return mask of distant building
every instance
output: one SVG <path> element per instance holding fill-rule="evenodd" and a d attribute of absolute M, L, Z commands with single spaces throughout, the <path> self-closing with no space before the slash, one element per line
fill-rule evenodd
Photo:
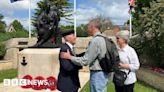
<path fill-rule="evenodd" d="M 15 32 L 16 31 L 12 24 L 11 23 L 8 27 L 7 25 L 6 32 Z"/>
<path fill-rule="evenodd" d="M 129 25 L 125 24 L 126 25 L 116 25 L 114 26 L 119 26 L 121 30 L 129 30 Z"/>
<path fill-rule="evenodd" d="M 115 36 L 115 33 L 113 29 L 108 29 L 104 31 L 103 34 L 107 35 L 108 36 Z M 124 31 L 128 30 L 128 26 L 124 25 L 115 25 L 113 26 L 117 26 L 121 29 L 118 30 Z"/>
<path fill-rule="evenodd" d="M 114 36 L 114 34 L 113 30 L 106 30 L 102 33 L 105 34 L 107 36 Z"/>

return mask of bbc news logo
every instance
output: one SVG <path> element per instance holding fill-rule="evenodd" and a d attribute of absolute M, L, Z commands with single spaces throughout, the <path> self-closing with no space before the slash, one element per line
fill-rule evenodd
<path fill-rule="evenodd" d="M 3 82 L 4 86 L 21 86 L 34 85 L 40 86 L 43 85 L 50 85 L 48 82 L 48 80 L 35 80 L 21 79 L 4 79 Z"/>
<path fill-rule="evenodd" d="M 35 90 L 40 90 L 45 89 L 56 90 L 56 82 L 57 82 L 55 77 L 51 76 L 47 78 L 41 77 L 43 76 L 38 76 L 34 78 L 31 78 L 33 77 L 29 75 L 25 75 L 22 79 L 4 79 L 3 81 L 3 85 L 6 86 L 21 86 L 23 88 L 28 89 L 26 88 L 31 88 Z"/>

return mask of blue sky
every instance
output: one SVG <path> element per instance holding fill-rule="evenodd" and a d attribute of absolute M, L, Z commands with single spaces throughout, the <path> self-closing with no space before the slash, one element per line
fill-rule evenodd
<path fill-rule="evenodd" d="M 28 28 L 29 18 L 28 19 L 29 12 L 28 14 L 29 4 L 29 0 L 25 0 L 16 2 L 15 3 L 11 3 L 10 0 L 0 0 L 0 13 L 4 15 L 4 20 L 8 26 L 13 21 L 16 19 L 20 21 L 25 28 Z M 31 0 L 31 8 L 32 10 L 36 8 L 37 7 L 36 4 L 39 0 Z"/>
<path fill-rule="evenodd" d="M 122 25 L 127 21 L 129 17 L 128 12 L 128 0 L 77 0 L 76 5 L 77 3 L 77 25 L 84 24 L 86 24 L 87 23 L 89 19 L 93 18 L 99 15 L 102 15 L 111 18 L 111 19 L 113 23 L 118 25 Z M 13 3 L 10 3 L 10 0 L 0 0 L 0 13 L 1 13 L 5 16 L 4 20 L 7 24 L 8 25 L 15 19 L 17 19 L 22 23 L 24 27 L 28 28 L 28 14 L 29 0 L 25 0 Z M 31 0 L 31 4 L 32 14 L 34 13 L 34 9 L 38 7 L 37 6 L 36 3 L 41 0 Z M 64 22 L 64 18 L 63 21 L 62 20 L 61 25 L 62 23 L 67 24 Z M 73 3 L 73 0 L 69 1 Z"/>
<path fill-rule="evenodd" d="M 128 12 L 129 8 L 128 4 L 128 0 L 77 0 L 77 23 L 81 24 L 82 23 L 87 23 L 89 19 L 93 18 L 99 15 L 106 16 L 104 17 L 109 17 L 112 21 L 114 24 L 118 25 L 122 25 L 128 20 L 129 16 Z"/>

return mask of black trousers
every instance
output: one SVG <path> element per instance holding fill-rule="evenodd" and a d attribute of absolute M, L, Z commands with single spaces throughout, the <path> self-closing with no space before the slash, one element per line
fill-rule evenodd
<path fill-rule="evenodd" d="M 135 83 L 131 84 L 122 86 L 119 86 L 115 85 L 115 88 L 116 92 L 134 92 L 134 87 Z"/>
<path fill-rule="evenodd" d="M 61 91 L 62 92 L 78 92 L 78 88 L 74 89 L 73 89 Z"/>
<path fill-rule="evenodd" d="M 74 91 L 60 91 L 63 92 L 78 92 L 78 90 Z"/>

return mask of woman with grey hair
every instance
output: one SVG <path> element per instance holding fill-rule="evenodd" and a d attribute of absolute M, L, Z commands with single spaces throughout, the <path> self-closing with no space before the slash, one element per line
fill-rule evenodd
<path fill-rule="evenodd" d="M 119 64 L 119 66 L 120 70 L 126 72 L 127 76 L 126 80 L 125 81 L 123 86 L 119 86 L 115 84 L 115 88 L 116 92 L 134 92 L 134 85 L 137 80 L 136 76 L 136 72 L 139 68 L 139 66 L 140 66 L 138 57 L 135 51 L 132 47 L 128 45 L 129 37 L 129 31 L 119 31 L 116 35 L 117 41 L 119 48 L 118 52 L 119 52 L 120 61 L 122 61 Z"/>

